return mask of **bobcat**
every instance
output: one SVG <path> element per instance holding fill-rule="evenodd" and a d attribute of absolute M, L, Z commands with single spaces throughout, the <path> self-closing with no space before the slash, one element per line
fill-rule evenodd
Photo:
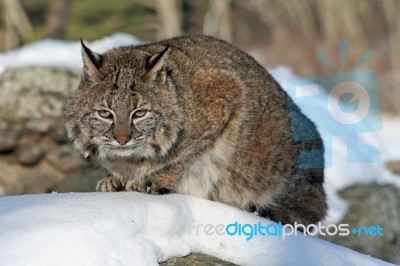
<path fill-rule="evenodd" d="M 74 142 L 76 148 L 86 156 L 90 156 L 109 172 L 110 176 L 99 181 L 96 190 L 101 191 L 137 191 L 154 194 L 175 193 L 187 194 L 225 203 L 249 211 L 256 211 L 273 220 L 292 224 L 296 222 L 306 225 L 316 223 L 325 217 L 327 208 L 323 182 L 323 145 L 315 125 L 300 111 L 269 73 L 250 56 L 224 41 L 204 36 L 189 36 L 169 39 L 154 43 L 114 48 L 101 55 L 92 51 L 81 42 L 84 67 L 79 87 L 66 104 L 64 111 L 68 135 Z M 315 168 L 300 167 L 300 156 L 303 151 L 316 151 L 310 160 L 318 163 Z M 295 141 L 290 117 L 300 130 L 315 137 L 307 141 Z"/>

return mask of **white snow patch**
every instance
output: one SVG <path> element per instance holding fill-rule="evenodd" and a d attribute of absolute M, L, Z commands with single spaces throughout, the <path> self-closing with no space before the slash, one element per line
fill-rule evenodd
<path fill-rule="evenodd" d="M 337 265 L 390 265 L 384 262 L 314 237 L 301 235 L 287 237 L 284 241 L 276 237 L 259 235 L 248 241 L 242 236 L 219 235 L 215 234 L 209 235 L 202 230 L 196 235 L 196 226 L 210 224 L 215 226 L 219 224 L 227 225 L 235 222 L 253 224 L 261 222 L 265 225 L 272 223 L 267 220 L 223 204 L 189 196 L 175 194 L 159 196 L 128 192 L 118 193 L 79 193 L 12 196 L 0 198 L 0 265 L 135 265 L 154 265 L 171 257 L 184 256 L 192 252 L 203 252 L 240 265 Z"/>
<path fill-rule="evenodd" d="M 11 67 L 34 66 L 49 66 L 73 68 L 82 68 L 81 51 L 81 44 L 77 41 L 67 41 L 52 39 L 47 39 L 32 43 L 6 53 L 0 53 L 0 74 L 6 69 Z M 117 33 L 92 42 L 84 42 L 94 51 L 100 53 L 115 47 L 141 43 L 138 39 L 131 35 L 123 33 Z"/>
<path fill-rule="evenodd" d="M 387 115 L 382 116 L 382 122 L 383 130 L 377 132 L 377 135 L 381 144 L 382 151 L 384 152 L 387 161 L 400 161 L 400 118 Z"/>

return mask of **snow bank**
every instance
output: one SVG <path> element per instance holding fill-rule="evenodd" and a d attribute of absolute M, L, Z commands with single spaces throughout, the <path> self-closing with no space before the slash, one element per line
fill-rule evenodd
<path fill-rule="evenodd" d="M 384 153 L 386 161 L 400 161 L 400 119 L 397 117 L 386 115 L 382 118 L 383 130 L 376 133 L 379 139 L 383 153 Z"/>
<path fill-rule="evenodd" d="M 0 53 L 0 74 L 7 68 L 13 67 L 30 66 L 36 66 L 38 65 L 73 68 L 82 68 L 81 52 L 81 46 L 79 41 L 65 41 L 53 39 L 45 39 L 22 47 L 7 53 Z M 112 48 L 127 45 L 137 44 L 141 41 L 131 35 L 123 33 L 116 33 L 114 34 L 103 38 L 93 42 L 87 42 L 86 44 L 95 51 L 101 53 Z"/>
<path fill-rule="evenodd" d="M 270 236 L 256 236 L 248 241 L 242 236 L 234 236 L 215 234 L 206 234 L 204 230 L 196 230 L 198 225 L 227 225 L 234 222 L 254 224 L 260 221 L 264 224 L 271 224 L 267 220 L 229 206 L 189 196 L 177 195 L 167 195 L 159 196 L 128 192 L 119 193 L 80 193 L 12 196 L 0 198 L 0 265 L 149 265 L 153 265 L 172 257 L 187 255 L 191 252 L 203 252 L 240 265 L 359 265 L 390 265 L 384 262 L 310 236 L 289 236 L 284 240 Z"/>

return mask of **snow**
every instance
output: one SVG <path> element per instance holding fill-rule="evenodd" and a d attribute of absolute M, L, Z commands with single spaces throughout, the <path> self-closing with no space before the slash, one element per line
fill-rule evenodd
<path fill-rule="evenodd" d="M 400 149 L 399 145 L 400 141 L 399 139 L 400 125 L 400 119 L 397 117 L 387 115 L 383 117 L 383 130 L 377 132 L 377 136 L 380 141 L 382 150 L 386 156 L 385 161 L 400 161 Z"/>
<path fill-rule="evenodd" d="M 195 229 L 197 225 L 227 225 L 234 222 L 245 224 L 254 224 L 260 221 L 266 225 L 272 222 L 223 204 L 189 196 L 175 195 L 156 196 L 129 192 L 119 193 L 79 193 L 12 196 L 0 198 L 0 265 L 84 265 L 154 265 L 171 257 L 184 256 L 192 252 L 203 252 L 240 265 L 347 265 L 390 265 L 384 262 L 313 237 L 304 235 L 288 236 L 283 240 L 268 236 L 255 236 L 250 240 L 246 240 L 243 236 L 223 234 L 208 234 L 204 231 Z"/>
<path fill-rule="evenodd" d="M 174 256 L 183 256 L 193 251 L 206 253 L 235 263 L 249 265 L 318 265 L 322 264 L 335 265 L 383 265 L 383 262 L 309 236 L 289 237 L 284 241 L 263 237 L 256 237 L 249 242 L 239 237 L 212 235 L 191 235 L 190 225 L 209 224 L 227 224 L 237 221 L 244 223 L 271 222 L 222 204 L 182 195 L 153 196 L 134 193 L 82 194 L 70 194 L 31 195 L 0 198 L 0 265 L 23 265 L 27 260 L 35 265 L 65 264 L 96 265 L 120 265 L 129 262 L 130 265 L 154 265 L 158 262 Z M 359 158 L 366 156 L 360 151 L 348 149 L 346 137 L 337 137 L 333 138 L 333 166 L 325 170 L 326 178 L 325 187 L 327 192 L 329 210 L 326 223 L 338 223 L 347 211 L 348 204 L 338 196 L 337 191 L 350 185 L 362 183 L 392 183 L 400 186 L 400 178 L 388 172 L 384 166 L 387 161 L 400 159 L 400 140 L 396 134 L 400 129 L 400 119 L 395 117 L 382 116 L 383 130 L 360 134 L 358 141 L 378 148 L 382 154 L 382 160 L 376 163 L 348 163 L 346 159 L 348 152 Z M 45 65 L 78 69 L 82 67 L 79 41 L 69 42 L 57 40 L 43 40 L 0 55 L 0 73 L 8 68 L 32 65 Z M 139 40 L 128 34 L 117 33 L 86 45 L 100 53 L 108 49 L 122 45 L 137 44 Z M 327 103 L 319 101 L 303 110 L 318 126 L 322 133 L 335 130 L 334 126 L 319 120 L 317 114 Z M 287 80 L 295 76 L 287 66 L 268 69 L 284 88 Z"/>
<path fill-rule="evenodd" d="M 77 41 L 65 41 L 53 39 L 45 39 L 22 47 L 7 53 L 0 53 L 0 75 L 6 68 L 37 65 L 74 68 L 82 68 L 83 66 L 81 58 L 81 44 Z M 131 35 L 123 33 L 116 33 L 114 34 L 103 38 L 93 42 L 85 42 L 90 48 L 99 53 L 101 53 L 112 48 L 126 45 L 137 44 L 141 41 Z"/>

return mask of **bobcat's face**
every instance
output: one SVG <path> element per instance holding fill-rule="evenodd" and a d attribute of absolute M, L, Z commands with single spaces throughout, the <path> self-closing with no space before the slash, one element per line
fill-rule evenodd
<path fill-rule="evenodd" d="M 135 67 L 118 66 L 118 61 L 111 67 L 117 70 L 105 75 L 100 74 L 94 79 L 90 75 L 86 81 L 84 75 L 79 88 L 67 104 L 65 109 L 67 130 L 69 135 L 74 141 L 77 148 L 86 155 L 94 155 L 100 158 L 131 157 L 138 159 L 152 159 L 166 155 L 173 146 L 177 139 L 180 131 L 181 119 L 180 113 L 175 92 L 175 87 L 163 66 L 152 73 L 152 69 L 144 72 L 137 70 L 138 62 Z M 86 68 L 86 73 L 91 71 Z M 160 57 L 158 61 L 164 58 Z"/>

